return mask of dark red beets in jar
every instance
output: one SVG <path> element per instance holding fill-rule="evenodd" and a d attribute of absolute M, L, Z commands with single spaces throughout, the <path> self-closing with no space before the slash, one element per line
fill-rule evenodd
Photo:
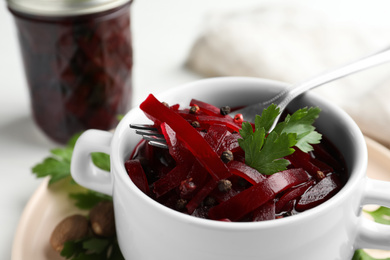
<path fill-rule="evenodd" d="M 39 127 L 52 139 L 60 143 L 65 143 L 74 134 L 90 128 L 101 129 L 109 129 L 115 127 L 117 123 L 117 116 L 125 113 L 130 106 L 132 87 L 132 46 L 130 28 L 130 1 L 114 8 L 93 13 L 91 12 L 79 15 L 43 15 L 31 14 L 9 7 L 14 16 L 18 30 L 18 35 L 28 84 L 30 92 L 31 104 L 34 118 Z"/>

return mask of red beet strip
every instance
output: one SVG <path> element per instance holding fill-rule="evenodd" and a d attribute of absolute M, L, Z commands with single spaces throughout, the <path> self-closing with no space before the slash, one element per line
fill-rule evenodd
<path fill-rule="evenodd" d="M 316 177 L 318 172 L 319 170 L 320 172 L 320 168 L 315 165 L 310 161 L 311 157 L 310 154 L 302 152 L 300 149 L 295 147 L 294 149 L 295 149 L 294 153 L 285 157 L 286 159 L 290 161 L 293 166 L 297 168 L 302 168 L 308 172 L 308 173 L 314 177 Z"/>
<path fill-rule="evenodd" d="M 133 159 L 135 160 L 127 160 L 125 163 L 125 167 L 128 174 L 133 183 L 143 192 L 149 196 L 150 192 L 148 182 L 146 176 L 142 167 L 139 160 L 137 159 Z"/>
<path fill-rule="evenodd" d="M 157 198 L 165 194 L 175 188 L 178 187 L 183 180 L 186 179 L 188 172 L 190 168 L 190 165 L 186 164 L 180 164 L 174 168 L 169 172 L 154 183 L 154 188 L 153 190 L 156 195 Z"/>
<path fill-rule="evenodd" d="M 217 124 L 225 125 L 229 130 L 233 132 L 234 131 L 238 132 L 241 128 L 241 124 L 239 124 L 235 123 L 231 117 L 217 117 L 205 115 L 199 115 L 198 117 L 197 115 L 197 120 L 201 125 L 202 126 L 209 126 Z"/>
<path fill-rule="evenodd" d="M 209 179 L 207 182 L 195 195 L 187 204 L 186 207 L 188 211 L 189 214 L 192 214 L 195 210 L 208 195 L 216 188 L 217 184 L 214 179 Z"/>
<path fill-rule="evenodd" d="M 256 222 L 259 221 L 270 220 L 275 219 L 275 204 L 274 200 L 270 200 L 258 208 L 253 211 L 253 214 L 252 221 Z"/>
<path fill-rule="evenodd" d="M 160 124 L 160 126 L 162 134 L 163 134 L 168 146 L 170 155 L 171 155 L 174 160 L 178 163 L 190 163 L 195 160 L 195 159 L 190 152 L 186 149 L 182 143 L 177 140 L 177 137 L 176 132 L 173 131 L 171 127 L 164 122 Z"/>
<path fill-rule="evenodd" d="M 319 182 L 307 191 L 301 198 L 297 203 L 295 207 L 297 211 L 302 211 L 307 210 L 316 206 L 324 202 L 334 195 L 337 192 L 341 189 L 341 183 L 339 179 L 335 173 L 331 175 L 326 177 Z"/>
<path fill-rule="evenodd" d="M 190 106 L 192 106 L 197 105 L 200 109 L 203 112 L 208 115 L 214 116 L 218 116 L 222 117 L 222 115 L 220 113 L 220 108 L 217 107 L 202 101 L 196 99 L 192 99 L 190 102 Z"/>
<path fill-rule="evenodd" d="M 275 208 L 276 213 L 280 213 L 285 207 L 289 202 L 300 197 L 311 187 L 315 184 L 315 180 L 311 180 L 297 187 L 293 188 L 285 193 L 277 202 L 276 205 L 276 210 Z"/>
<path fill-rule="evenodd" d="M 151 94 L 150 94 L 144 102 L 140 106 L 141 110 L 153 118 L 157 119 L 161 122 L 166 122 L 176 133 L 178 138 L 185 143 L 187 147 L 190 151 L 208 171 L 210 173 L 214 180 L 218 180 L 228 178 L 231 174 L 226 166 L 215 152 L 199 133 L 182 117 L 164 105 Z"/>
<path fill-rule="evenodd" d="M 242 162 L 236 161 L 232 161 L 228 163 L 228 167 L 231 173 L 235 175 L 239 176 L 245 179 L 251 183 L 251 184 L 255 184 L 260 182 L 266 178 L 265 176 L 260 173 L 256 170 Z"/>
<path fill-rule="evenodd" d="M 268 178 L 245 190 L 225 202 L 218 205 L 210 209 L 209 213 L 209 217 L 215 220 L 227 218 L 233 221 L 237 221 L 247 214 L 251 212 L 276 196 L 280 192 L 285 190 L 291 187 L 307 181 L 309 178 L 306 172 L 302 168 L 290 169 L 273 174 Z"/>

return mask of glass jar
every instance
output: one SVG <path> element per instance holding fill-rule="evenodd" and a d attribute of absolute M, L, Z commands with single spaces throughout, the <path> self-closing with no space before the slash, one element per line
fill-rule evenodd
<path fill-rule="evenodd" d="M 132 45 L 130 27 L 130 0 L 8 0 L 8 6 L 15 18 L 26 77 L 29 88 L 33 116 L 37 124 L 51 139 L 60 143 L 66 143 L 74 134 L 90 128 L 107 130 L 116 126 L 118 116 L 125 113 L 130 107 L 132 88 Z"/>

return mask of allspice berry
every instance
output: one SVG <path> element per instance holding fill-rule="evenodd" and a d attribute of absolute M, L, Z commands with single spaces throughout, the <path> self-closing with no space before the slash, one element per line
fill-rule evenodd
<path fill-rule="evenodd" d="M 191 124 L 194 128 L 199 128 L 200 127 L 200 123 L 197 121 L 192 121 Z"/>
<path fill-rule="evenodd" d="M 95 207 L 91 209 L 89 216 L 92 230 L 97 236 L 106 237 L 112 237 L 114 236 L 116 232 L 115 225 L 114 210 L 112 201 L 103 201 L 99 203 L 95 206 Z"/>
<path fill-rule="evenodd" d="M 75 214 L 67 217 L 60 222 L 55 228 L 51 234 L 50 243 L 54 250 L 61 252 L 64 246 L 64 242 L 71 241 L 81 239 L 87 236 L 89 227 L 88 221 L 86 217 L 79 214 Z"/>
<path fill-rule="evenodd" d="M 190 107 L 189 112 L 189 113 L 194 114 L 196 114 L 200 109 L 198 105 L 194 104 L 194 105 Z"/>
<path fill-rule="evenodd" d="M 187 203 L 187 200 L 183 199 L 178 199 L 176 202 L 175 208 L 179 211 L 184 211 L 186 207 Z"/>
<path fill-rule="evenodd" d="M 226 179 L 223 179 L 218 182 L 218 190 L 222 192 L 227 192 L 231 190 L 232 186 L 232 185 L 231 181 Z"/>
<path fill-rule="evenodd" d="M 227 115 L 231 112 L 231 108 L 228 106 L 224 106 L 220 108 L 220 114 L 223 115 Z"/>
<path fill-rule="evenodd" d="M 227 151 L 222 152 L 221 157 L 220 157 L 223 162 L 226 163 L 227 163 L 233 160 L 234 159 L 233 154 L 230 150 L 225 150 Z"/>

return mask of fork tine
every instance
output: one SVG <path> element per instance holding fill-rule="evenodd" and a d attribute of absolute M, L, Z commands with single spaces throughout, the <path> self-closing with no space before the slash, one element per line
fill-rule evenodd
<path fill-rule="evenodd" d="M 153 146 L 165 149 L 168 149 L 168 145 L 167 144 L 155 141 L 149 141 L 148 144 Z"/>
<path fill-rule="evenodd" d="M 143 139 L 147 140 L 148 141 L 155 141 L 163 143 L 166 143 L 166 140 L 162 137 L 153 136 L 149 135 L 145 135 L 144 137 L 143 135 Z"/>
<path fill-rule="evenodd" d="M 143 124 L 130 124 L 129 127 L 134 129 L 143 130 L 152 130 L 157 131 L 157 127 L 156 129 L 153 125 Z"/>
<path fill-rule="evenodd" d="M 163 137 L 164 135 L 159 133 L 156 131 L 152 131 L 148 130 L 146 131 L 140 130 L 136 130 L 136 134 L 150 136 Z"/>
<path fill-rule="evenodd" d="M 142 135 L 143 139 L 147 140 L 149 145 L 151 145 L 159 148 L 168 149 L 168 144 L 167 146 L 166 141 L 163 134 L 158 133 L 157 128 L 156 129 L 153 125 L 141 124 L 130 124 L 129 127 L 136 130 L 135 133 L 139 135 Z"/>

